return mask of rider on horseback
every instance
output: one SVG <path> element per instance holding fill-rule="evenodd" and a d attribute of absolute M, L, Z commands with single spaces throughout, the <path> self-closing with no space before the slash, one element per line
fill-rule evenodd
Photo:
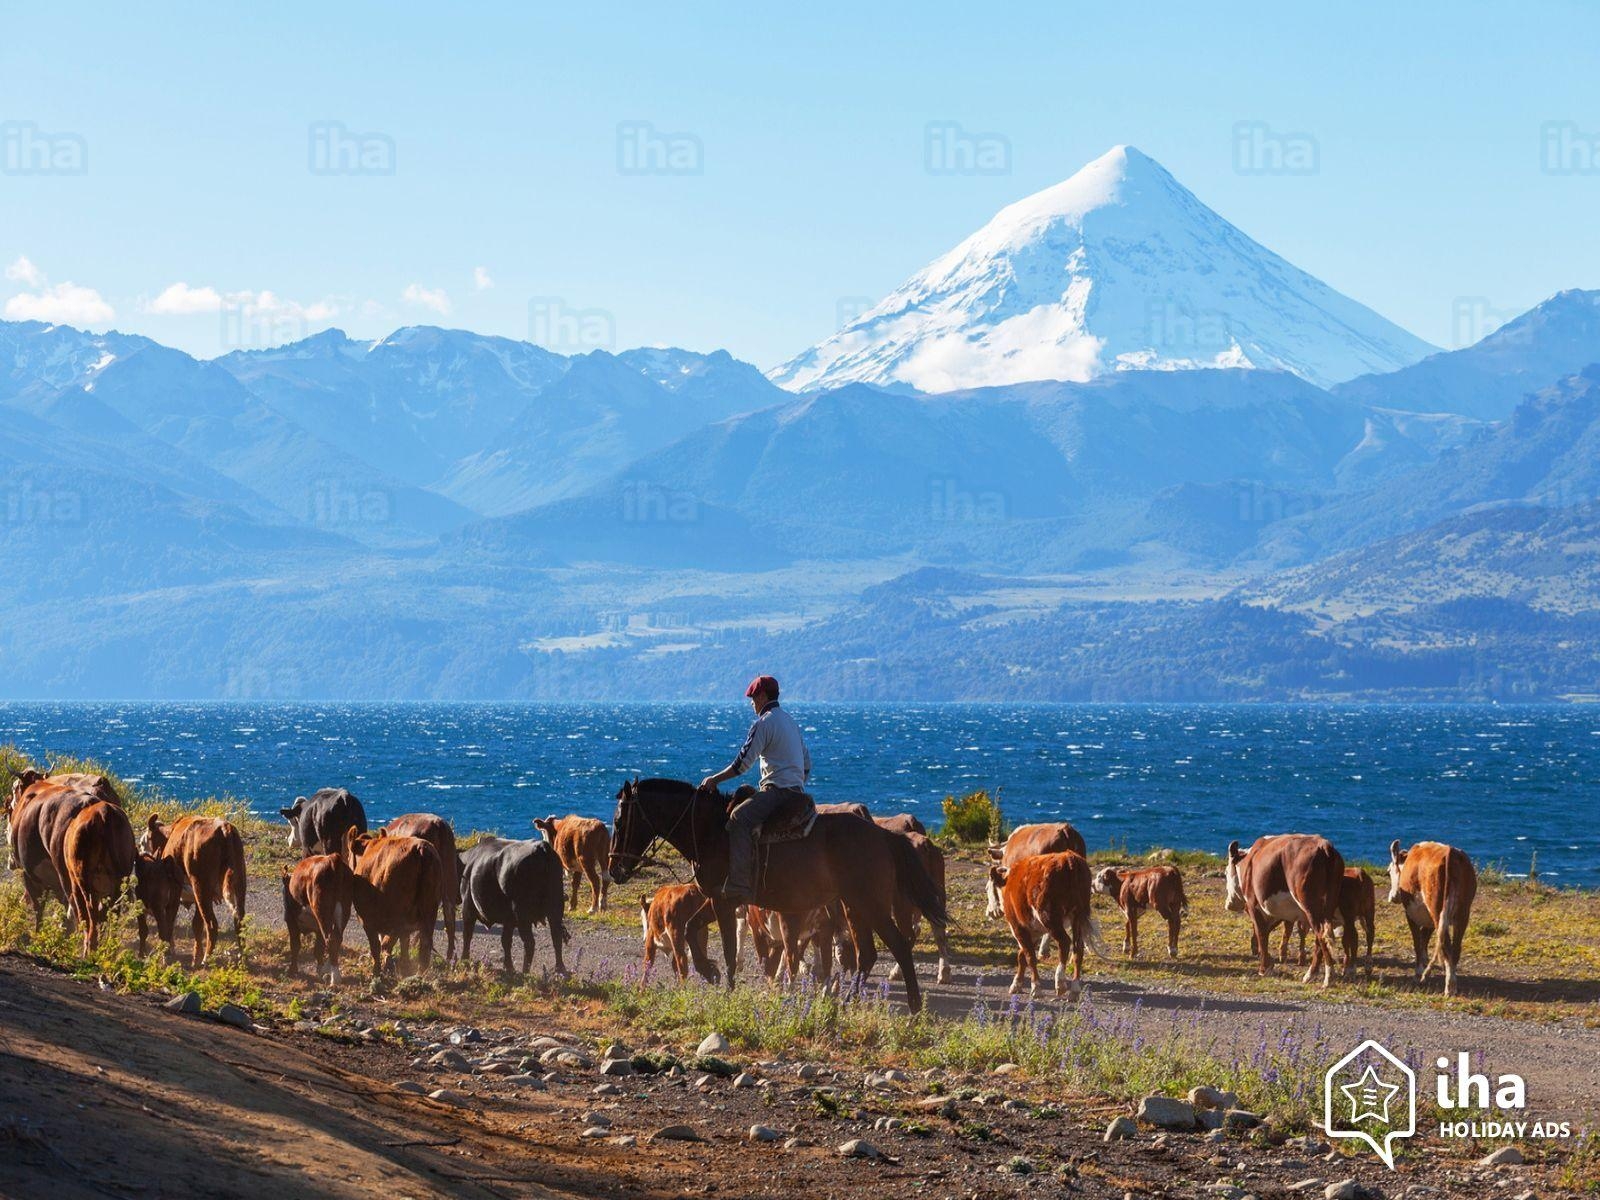
<path fill-rule="evenodd" d="M 728 878 L 720 892 L 722 898 L 739 904 L 753 901 L 757 834 L 762 824 L 781 808 L 801 802 L 809 806 L 811 802 L 804 790 L 812 766 L 798 723 L 778 706 L 779 685 L 774 677 L 762 675 L 751 681 L 746 691 L 757 716 L 735 760 L 728 767 L 701 780 L 700 788 L 711 789 L 746 772 L 759 757 L 761 770 L 759 789 L 735 807 L 729 819 L 730 857 Z"/>

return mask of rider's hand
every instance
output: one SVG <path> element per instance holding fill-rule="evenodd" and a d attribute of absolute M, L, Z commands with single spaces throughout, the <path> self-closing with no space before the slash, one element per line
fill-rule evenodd
<path fill-rule="evenodd" d="M 699 785 L 699 790 L 711 790 L 715 788 L 719 781 L 715 775 L 709 775 L 702 779 Z"/>

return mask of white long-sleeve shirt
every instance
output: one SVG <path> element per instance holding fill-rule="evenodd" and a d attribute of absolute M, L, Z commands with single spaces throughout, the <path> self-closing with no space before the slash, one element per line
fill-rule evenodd
<path fill-rule="evenodd" d="M 743 775 L 759 759 L 761 770 L 759 788 L 803 789 L 812 767 L 809 753 L 797 722 L 774 701 L 758 715 L 729 771 L 731 776 Z"/>

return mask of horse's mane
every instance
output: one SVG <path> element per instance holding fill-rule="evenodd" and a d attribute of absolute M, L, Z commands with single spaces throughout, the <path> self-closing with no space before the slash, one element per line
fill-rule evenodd
<path fill-rule="evenodd" d="M 636 788 L 642 790 L 646 789 L 659 792 L 676 792 L 682 794 L 692 794 L 697 790 L 696 785 L 685 781 L 665 778 L 648 778 L 640 780 L 635 784 Z"/>

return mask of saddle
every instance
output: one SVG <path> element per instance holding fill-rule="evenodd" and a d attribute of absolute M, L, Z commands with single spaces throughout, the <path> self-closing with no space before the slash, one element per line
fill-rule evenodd
<path fill-rule="evenodd" d="M 803 792 L 796 792 L 793 800 L 787 802 L 759 827 L 757 835 L 757 846 L 763 846 L 803 839 L 811 832 L 818 814 L 817 808 L 810 794 Z M 744 784 L 734 793 L 732 803 L 735 805 L 756 791 L 753 787 Z"/>

